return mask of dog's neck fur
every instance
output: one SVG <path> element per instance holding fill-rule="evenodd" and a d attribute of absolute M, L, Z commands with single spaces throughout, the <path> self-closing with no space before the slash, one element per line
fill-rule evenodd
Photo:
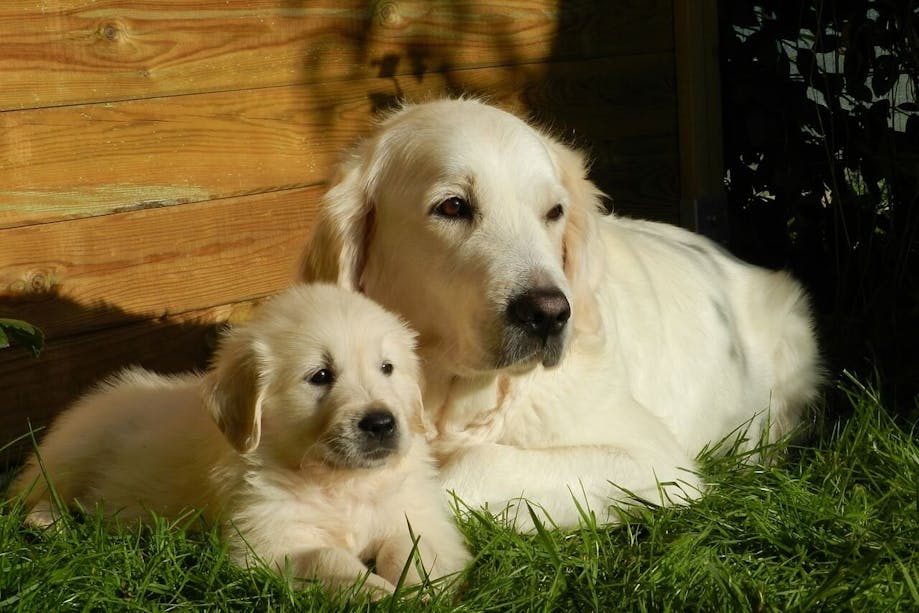
<path fill-rule="evenodd" d="M 423 423 L 427 438 L 438 458 L 442 460 L 454 452 L 478 443 L 503 440 L 507 435 L 506 426 L 520 417 L 520 408 L 531 406 L 529 399 L 533 393 L 538 397 L 544 397 L 537 382 L 545 380 L 543 367 L 537 364 L 531 369 L 511 374 L 497 370 L 469 376 L 459 375 L 440 366 L 450 361 L 423 344 L 419 352 L 424 371 L 423 396 L 424 413 Z M 575 350 L 593 362 L 601 359 L 603 351 L 608 351 L 608 337 L 600 323 L 589 334 L 575 330 L 565 356 Z M 552 386 L 558 389 L 566 389 L 556 381 Z"/>
<path fill-rule="evenodd" d="M 424 360 L 425 365 L 423 402 L 425 415 L 424 422 L 427 435 L 438 457 L 442 458 L 474 441 L 490 440 L 501 428 L 506 416 L 505 412 L 512 389 L 512 378 L 504 374 L 490 373 L 468 377 L 462 377 L 438 368 L 436 360 Z"/>

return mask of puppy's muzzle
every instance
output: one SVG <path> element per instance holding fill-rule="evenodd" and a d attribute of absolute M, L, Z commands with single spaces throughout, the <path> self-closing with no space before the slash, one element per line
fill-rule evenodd
<path fill-rule="evenodd" d="M 397 420 L 390 410 L 383 408 L 370 408 L 357 423 L 357 428 L 359 432 L 361 451 L 365 454 L 372 457 L 383 457 L 398 449 L 399 436 Z"/>

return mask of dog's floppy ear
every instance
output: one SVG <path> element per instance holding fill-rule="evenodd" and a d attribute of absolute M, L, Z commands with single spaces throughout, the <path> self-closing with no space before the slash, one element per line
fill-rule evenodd
<path fill-rule="evenodd" d="M 413 394 L 408 408 L 410 412 L 408 422 L 410 431 L 417 434 L 422 434 L 426 436 L 432 436 L 435 431 L 435 427 L 430 418 L 425 412 L 420 388 L 416 388 Z"/>
<path fill-rule="evenodd" d="M 251 452 L 259 445 L 261 431 L 261 420 L 264 384 L 259 374 L 258 358 L 253 341 L 240 334 L 231 332 L 223 340 L 218 350 L 213 369 L 206 377 L 203 391 L 205 404 L 219 428 L 234 448 L 241 453 Z"/>
<path fill-rule="evenodd" d="M 547 143 L 559 167 L 564 185 L 570 197 L 568 217 L 563 240 L 565 273 L 572 287 L 574 307 L 574 327 L 576 331 L 593 335 L 602 334 L 602 324 L 596 296 L 605 268 L 605 260 L 596 218 L 601 214 L 602 200 L 605 196 L 587 177 L 587 166 L 583 154 L 546 136 Z"/>
<path fill-rule="evenodd" d="M 300 279 L 307 282 L 329 282 L 353 291 L 360 291 L 360 278 L 364 265 L 367 245 L 373 228 L 373 207 L 363 181 L 362 161 L 367 147 L 363 147 L 339 168 L 337 180 L 324 197 L 320 207 L 318 220 L 301 262 Z"/>

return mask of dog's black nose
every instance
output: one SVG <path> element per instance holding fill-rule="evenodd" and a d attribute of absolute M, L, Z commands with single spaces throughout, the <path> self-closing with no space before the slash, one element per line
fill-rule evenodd
<path fill-rule="evenodd" d="M 571 314 L 570 304 L 565 296 L 560 290 L 554 288 L 529 290 L 517 296 L 509 303 L 507 313 L 510 321 L 545 339 L 560 333 L 569 319 Z"/>
<path fill-rule="evenodd" d="M 393 414 L 389 410 L 381 409 L 377 409 L 368 412 L 358 423 L 358 428 L 376 441 L 383 442 L 393 438 L 396 432 L 396 420 Z"/>

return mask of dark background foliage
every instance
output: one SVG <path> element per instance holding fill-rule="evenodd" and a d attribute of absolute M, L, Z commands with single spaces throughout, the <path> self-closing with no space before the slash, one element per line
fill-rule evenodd
<path fill-rule="evenodd" d="M 833 373 L 845 368 L 863 373 L 877 366 L 888 398 L 904 411 L 915 411 L 919 380 L 919 274 L 916 260 L 919 249 L 919 110 L 915 96 L 919 78 L 919 3 L 915 0 L 758 0 L 720 2 L 720 30 L 726 178 L 732 251 L 762 265 L 790 268 L 809 286 L 815 298 L 828 365 Z"/>

